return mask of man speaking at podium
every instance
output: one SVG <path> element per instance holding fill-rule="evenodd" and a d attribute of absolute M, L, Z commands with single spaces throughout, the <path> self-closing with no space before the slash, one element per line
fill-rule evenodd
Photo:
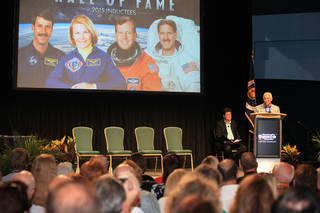
<path fill-rule="evenodd" d="M 264 103 L 257 106 L 256 105 L 255 112 L 258 113 L 280 113 L 280 108 L 277 106 L 271 103 L 273 99 L 272 94 L 269 92 L 265 92 L 263 96 L 263 99 Z"/>

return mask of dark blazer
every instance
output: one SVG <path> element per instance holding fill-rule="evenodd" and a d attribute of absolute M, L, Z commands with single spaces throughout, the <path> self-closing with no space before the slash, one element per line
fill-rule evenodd
<path fill-rule="evenodd" d="M 223 118 L 216 123 L 215 134 L 215 136 L 216 142 L 221 143 L 222 143 L 227 140 L 227 133 L 226 126 Z M 240 137 L 238 130 L 237 124 L 236 121 L 232 120 L 231 123 L 231 128 L 234 138 L 235 139 L 239 139 Z"/>

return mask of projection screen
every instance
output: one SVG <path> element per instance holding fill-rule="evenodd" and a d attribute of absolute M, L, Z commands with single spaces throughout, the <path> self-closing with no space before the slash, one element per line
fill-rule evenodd
<path fill-rule="evenodd" d="M 17 29 L 17 62 L 15 71 L 16 89 L 57 90 L 55 89 L 69 90 L 78 89 L 112 91 L 142 91 L 184 93 L 201 93 L 200 44 L 200 0 L 19 0 L 19 16 Z"/>

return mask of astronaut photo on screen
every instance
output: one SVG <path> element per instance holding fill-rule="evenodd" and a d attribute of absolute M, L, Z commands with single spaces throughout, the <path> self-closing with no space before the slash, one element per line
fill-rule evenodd
<path fill-rule="evenodd" d="M 57 65 L 61 57 L 65 55 L 65 53 L 49 43 L 49 40 L 53 32 L 54 18 L 49 10 L 43 10 L 35 15 L 32 19 L 32 23 L 31 28 L 33 34 L 33 38 L 31 42 L 26 46 L 19 49 L 18 62 L 18 75 L 17 84 L 19 87 L 34 88 L 40 88 L 45 86 L 45 82 L 49 75 Z"/>
<path fill-rule="evenodd" d="M 161 85 L 163 91 L 178 92 L 200 92 L 200 39 L 199 30 L 192 20 L 182 18 L 175 16 L 167 16 L 166 19 L 159 19 L 153 22 L 149 28 L 147 49 L 146 51 L 156 62 L 159 68 L 159 75 L 162 80 Z"/>

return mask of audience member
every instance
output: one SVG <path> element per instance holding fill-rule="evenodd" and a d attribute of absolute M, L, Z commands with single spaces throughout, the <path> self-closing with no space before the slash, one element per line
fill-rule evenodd
<path fill-rule="evenodd" d="M 279 196 L 277 200 L 273 203 L 272 208 L 272 213 L 319 213 L 320 211 L 320 200 L 318 196 L 308 188 L 298 187 L 299 188 L 290 187 L 286 192 Z"/>
<path fill-rule="evenodd" d="M 5 183 L 6 182 L 10 181 L 13 175 L 23 170 L 27 170 L 29 165 L 29 157 L 30 159 L 29 153 L 26 149 L 22 148 L 16 148 L 11 151 L 9 159 L 11 170 L 12 171 L 8 174 L 2 177 L 1 182 Z"/>
<path fill-rule="evenodd" d="M 157 200 L 154 195 L 150 192 L 145 190 L 141 190 L 140 193 L 140 206 L 144 213 L 158 213 L 160 212 L 160 208 Z M 126 160 L 122 162 L 122 164 L 126 164 L 130 166 L 133 170 L 135 176 L 138 180 L 139 182 L 139 186 L 141 189 L 142 183 L 142 170 L 136 163 L 131 160 Z"/>
<path fill-rule="evenodd" d="M 290 164 L 286 162 L 281 162 L 276 164 L 275 164 L 272 170 L 272 174 L 275 178 L 277 182 L 277 189 L 279 194 L 281 193 L 290 186 L 291 181 L 292 182 L 294 175 L 295 171 L 294 167 Z"/>
<path fill-rule="evenodd" d="M 0 185 L 0 210 L 1 212 L 10 213 L 21 213 L 28 212 L 28 211 L 30 207 L 30 203 L 28 199 L 27 192 L 27 186 L 23 183 L 19 181 L 15 182 L 11 181 L 1 184 Z"/>
<path fill-rule="evenodd" d="M 90 181 L 93 181 L 98 178 L 102 175 L 105 174 L 105 168 L 102 162 L 97 160 L 92 160 L 88 161 L 87 161 L 81 165 L 80 171 L 80 175 L 86 178 Z"/>
<path fill-rule="evenodd" d="M 113 177 L 106 174 L 98 178 L 94 183 L 96 194 L 100 202 L 100 212 L 103 213 L 119 213 L 122 211 L 124 203 L 126 196 L 125 191 L 120 181 L 114 177 Z"/>
<path fill-rule="evenodd" d="M 240 183 L 242 179 L 248 175 L 253 174 L 257 174 L 257 170 L 258 164 L 254 155 L 252 152 L 244 152 L 241 156 L 240 161 L 241 163 L 241 167 L 244 173 L 244 176 L 238 178 L 237 181 L 239 183 Z"/>
<path fill-rule="evenodd" d="M 222 205 L 222 209 L 227 212 L 229 212 L 230 205 L 233 200 L 235 196 L 239 186 L 237 183 L 237 172 L 238 170 L 236 165 L 234 161 L 230 159 L 225 159 L 218 164 L 218 169 L 220 172 L 222 176 L 222 180 L 223 180 L 221 188 L 220 200 Z"/>
<path fill-rule="evenodd" d="M 255 212 L 264 213 L 270 213 L 271 209 L 271 206 L 274 201 L 274 196 L 272 191 L 269 185 L 266 180 L 262 177 L 258 175 L 253 174 L 246 177 L 242 180 L 240 184 L 235 197 L 230 207 L 230 213 L 257 213 Z"/>
<path fill-rule="evenodd" d="M 181 168 L 181 163 L 179 158 L 176 154 L 172 153 L 165 155 L 163 159 L 163 173 L 162 178 L 157 179 L 157 178 L 155 179 L 158 184 L 153 185 L 151 191 L 156 197 L 158 199 L 160 199 L 164 194 L 164 187 L 167 179 L 171 172 L 178 168 Z"/>
<path fill-rule="evenodd" d="M 166 199 L 171 190 L 175 187 L 185 174 L 189 174 L 188 173 L 185 169 L 179 168 L 177 169 L 175 169 L 168 177 L 165 185 L 165 189 L 164 196 L 159 199 L 158 201 L 160 208 L 160 212 L 163 213 L 165 212 Z"/>
<path fill-rule="evenodd" d="M 147 164 L 146 160 L 141 153 L 136 152 L 131 155 L 130 159 L 138 165 L 142 170 L 142 183 L 141 188 L 144 190 L 151 191 L 152 185 L 154 185 L 156 183 L 153 177 L 149 175 L 145 174 L 146 168 L 147 168 Z"/>
<path fill-rule="evenodd" d="M 99 202 L 91 185 L 89 184 L 84 185 L 78 182 L 69 181 L 59 185 L 51 191 L 49 193 L 46 205 L 46 213 L 100 213 L 100 209 Z"/>
<path fill-rule="evenodd" d="M 270 187 L 273 193 L 275 200 L 278 196 L 277 183 L 275 179 L 271 173 L 270 173 L 261 172 L 257 174 L 262 177 L 266 180 Z"/>
<path fill-rule="evenodd" d="M 315 193 L 317 192 L 317 172 L 313 165 L 309 164 L 299 164 L 296 168 L 293 180 L 293 186 L 296 187 L 306 187 L 308 188 Z"/>
<path fill-rule="evenodd" d="M 66 183 L 64 182 L 72 181 L 72 180 L 69 176 L 63 175 L 59 175 L 55 177 L 54 177 L 49 184 L 48 192 L 52 191 L 53 190 L 58 186 L 61 184 Z"/>
<path fill-rule="evenodd" d="M 217 168 L 219 161 L 217 157 L 210 155 L 206 157 L 202 160 L 201 164 L 204 164 L 209 165 L 217 169 Z"/>
<path fill-rule="evenodd" d="M 35 195 L 33 200 L 33 204 L 45 207 L 47 195 L 48 195 L 48 188 L 49 184 L 51 181 L 56 175 L 56 161 L 54 156 L 49 154 L 41 154 L 35 158 L 32 165 L 32 173 L 35 179 L 36 185 L 36 190 Z"/>
<path fill-rule="evenodd" d="M 27 186 L 27 195 L 29 203 L 31 204 L 36 190 L 35 180 L 31 172 L 27 171 L 28 170 L 24 170 L 17 173 L 12 177 L 12 181 L 19 181 L 23 183 Z M 29 210 L 29 213 L 40 213 L 44 212 L 44 207 L 38 205 L 32 204 Z"/>
<path fill-rule="evenodd" d="M 194 172 L 201 175 L 206 178 L 215 182 L 216 182 L 216 184 L 220 186 L 222 183 L 222 176 L 218 169 L 211 166 L 207 164 L 200 164 L 199 167 L 198 165 L 194 171 Z"/>
<path fill-rule="evenodd" d="M 194 173 L 190 173 L 189 175 L 184 175 L 180 182 L 171 190 L 167 198 L 165 209 L 165 213 L 174 213 L 179 211 L 179 208 L 184 206 L 184 199 L 189 196 L 192 195 L 197 197 L 199 204 L 199 200 L 205 200 L 210 202 L 214 208 L 212 212 L 217 213 L 221 213 L 222 209 L 221 210 L 221 205 L 219 199 L 219 186 L 212 181 L 209 181 L 203 177 Z"/>
<path fill-rule="evenodd" d="M 215 207 L 214 206 L 211 201 L 205 198 L 195 195 L 189 195 L 183 199 L 177 208 L 176 208 L 171 212 L 174 213 L 215 213 L 216 211 Z"/>
<path fill-rule="evenodd" d="M 102 162 L 102 163 L 104 167 L 104 172 L 105 174 L 108 173 L 109 166 L 109 162 L 107 157 L 104 155 L 96 155 L 98 156 L 94 156 L 90 158 L 90 161 L 98 160 L 98 161 Z"/>
<path fill-rule="evenodd" d="M 134 213 L 144 212 L 138 207 L 140 204 L 140 197 L 141 199 L 140 192 L 140 186 L 139 182 L 134 173 L 134 171 L 132 167 L 127 164 L 119 164 L 114 170 L 113 175 L 118 179 L 119 179 L 123 186 L 125 190 L 126 195 L 126 199 L 123 208 L 123 212 L 125 213 L 129 213 L 136 212 Z"/>
<path fill-rule="evenodd" d="M 57 166 L 57 175 L 67 175 L 74 172 L 72 165 L 72 163 L 67 161 L 65 162 L 60 162 Z"/>

